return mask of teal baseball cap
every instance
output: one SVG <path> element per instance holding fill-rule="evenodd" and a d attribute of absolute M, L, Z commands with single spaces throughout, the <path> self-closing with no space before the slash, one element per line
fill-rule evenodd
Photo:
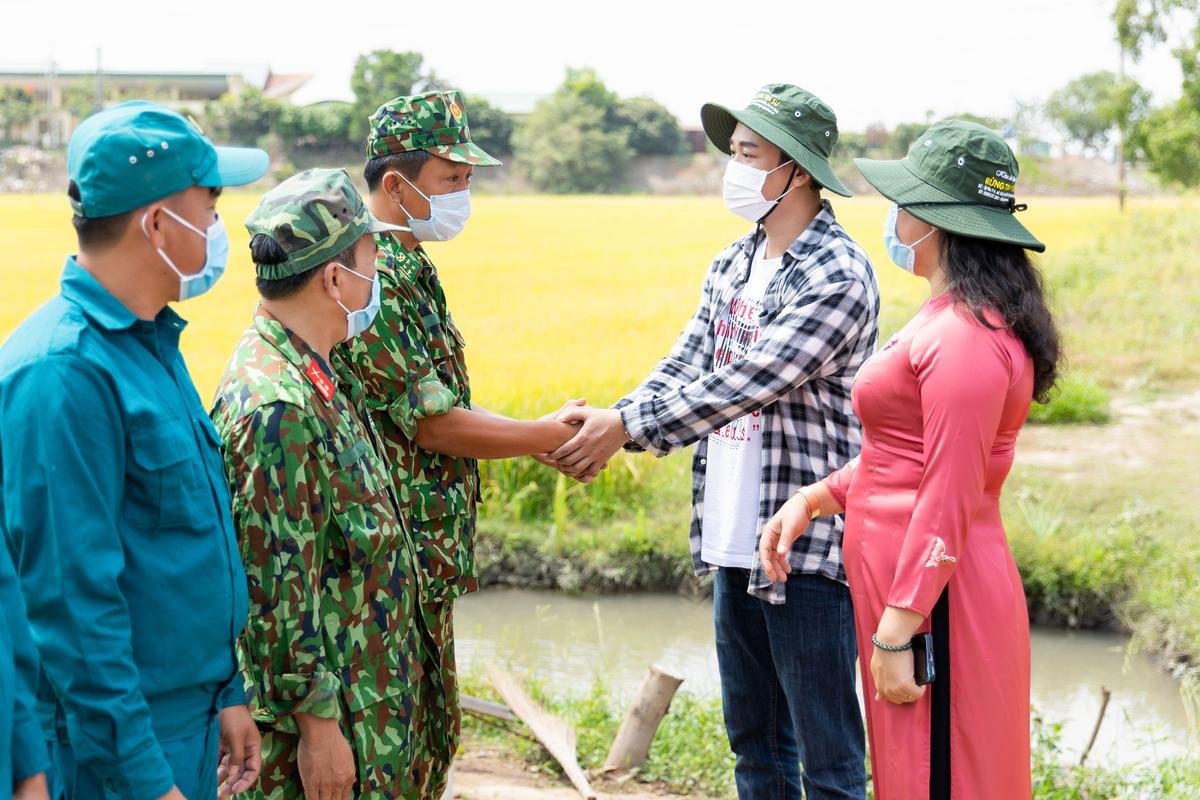
<path fill-rule="evenodd" d="M 71 136 L 67 150 L 67 176 L 76 185 L 79 197 L 70 201 L 75 213 L 88 218 L 102 218 L 124 213 L 194 186 L 219 187 L 244 185 L 265 176 L 269 166 L 267 152 L 257 148 L 215 147 L 192 121 L 161 104 L 135 99 L 101 111 L 84 120 Z"/>

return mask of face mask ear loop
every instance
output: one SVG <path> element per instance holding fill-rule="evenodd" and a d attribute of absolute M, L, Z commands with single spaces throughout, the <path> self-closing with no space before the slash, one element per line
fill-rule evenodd
<path fill-rule="evenodd" d="M 779 206 L 780 201 L 791 191 L 791 188 L 786 188 L 784 192 L 774 200 L 774 205 L 757 221 L 757 225 L 761 226 L 765 221 Z M 791 170 L 785 186 L 789 186 L 794 178 L 798 167 L 797 163 L 793 161 Z M 756 247 L 757 245 L 757 232 L 756 234 Z M 780 165 L 777 169 L 784 165 Z"/>
<path fill-rule="evenodd" d="M 931 230 L 921 237 L 911 245 L 907 245 L 913 249 L 931 236 L 936 232 L 937 228 L 931 225 Z"/>
<path fill-rule="evenodd" d="M 399 178 L 407 183 L 424 198 L 426 196 L 418 188 L 401 173 L 398 171 L 394 170 L 389 174 L 394 174 Z M 396 200 L 395 203 L 404 213 L 409 220 L 416 219 L 407 210 L 399 200 Z"/>

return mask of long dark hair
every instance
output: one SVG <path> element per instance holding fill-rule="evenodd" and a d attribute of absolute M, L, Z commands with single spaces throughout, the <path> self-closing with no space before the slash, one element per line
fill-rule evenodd
<path fill-rule="evenodd" d="M 1002 316 L 1004 323 L 1022 342 L 1034 365 L 1033 399 L 1045 403 L 1057 380 L 1062 356 L 1059 333 L 1046 301 L 1042 275 L 1025 249 L 1017 245 L 989 241 L 942 231 L 941 260 L 947 272 L 948 290 L 971 310 L 980 323 L 992 329 L 998 328 L 986 319 L 985 312 L 991 308 Z"/>

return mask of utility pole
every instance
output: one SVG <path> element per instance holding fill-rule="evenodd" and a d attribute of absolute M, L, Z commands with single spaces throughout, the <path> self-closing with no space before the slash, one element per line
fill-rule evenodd
<path fill-rule="evenodd" d="M 1120 212 L 1124 212 L 1126 197 L 1126 158 L 1125 154 L 1126 136 L 1126 129 L 1128 125 L 1128 116 L 1127 109 L 1123 108 L 1120 110 L 1121 116 L 1118 127 L 1117 157 L 1118 163 L 1118 203 Z M 1125 66 L 1126 56 L 1125 47 L 1120 45 L 1117 79 L 1118 92 L 1124 97 L 1125 87 Z"/>
<path fill-rule="evenodd" d="M 103 70 L 102 69 L 102 48 L 97 46 L 96 53 L 95 93 L 93 112 L 98 112 L 103 109 L 104 105 Z"/>
<path fill-rule="evenodd" d="M 56 78 L 56 67 L 52 45 L 49 60 L 46 84 L 46 131 L 45 146 L 53 149 L 56 145 L 54 131 L 54 98 Z"/>

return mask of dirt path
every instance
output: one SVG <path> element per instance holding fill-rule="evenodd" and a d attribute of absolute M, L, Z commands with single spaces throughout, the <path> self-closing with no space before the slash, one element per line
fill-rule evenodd
<path fill-rule="evenodd" d="M 1152 466 L 1157 450 L 1155 444 L 1167 438 L 1200 436 L 1200 391 L 1164 397 L 1147 403 L 1138 403 L 1127 398 L 1116 398 L 1113 403 L 1114 422 L 1107 425 L 1062 426 L 1030 425 L 1023 430 L 1018 441 L 1018 464 L 1046 469 L 1065 479 L 1082 479 L 1093 473 L 1098 464 L 1115 464 L 1132 469 L 1144 469 Z"/>
<path fill-rule="evenodd" d="M 564 779 L 557 779 L 532 770 L 517 757 L 506 751 L 471 742 L 455 763 L 454 797 L 460 800 L 579 800 L 580 794 Z M 632 782 L 620 784 L 595 780 L 592 786 L 598 790 L 600 798 L 612 798 L 616 800 L 704 800 L 700 795 L 678 795 L 655 791 L 652 787 Z"/>

